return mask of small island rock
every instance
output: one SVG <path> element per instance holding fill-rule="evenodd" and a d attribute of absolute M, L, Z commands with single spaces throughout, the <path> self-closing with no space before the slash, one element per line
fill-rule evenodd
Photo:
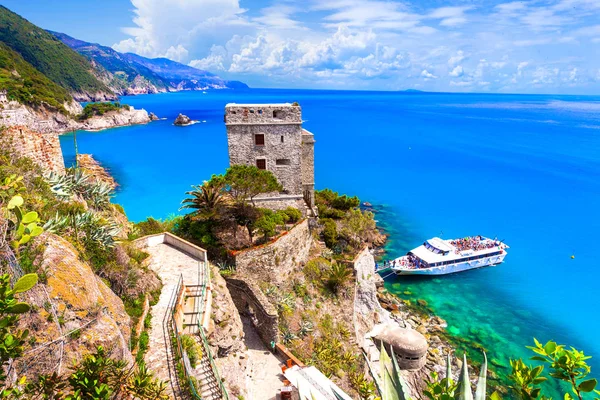
<path fill-rule="evenodd" d="M 155 114 L 152 112 L 150 112 L 149 115 L 150 120 L 153 121 L 159 120 L 159 117 Z"/>
<path fill-rule="evenodd" d="M 174 122 L 174 125 L 181 126 L 185 126 L 193 123 L 195 122 L 188 117 L 187 116 L 180 113 Z"/>

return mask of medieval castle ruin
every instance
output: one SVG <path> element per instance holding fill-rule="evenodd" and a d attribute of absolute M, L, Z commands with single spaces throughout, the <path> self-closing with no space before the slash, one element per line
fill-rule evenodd
<path fill-rule="evenodd" d="M 242 164 L 251 165 L 271 171 L 283 186 L 283 191 L 254 199 L 262 206 L 274 209 L 284 208 L 290 206 L 311 211 L 314 207 L 314 135 L 302 127 L 301 108 L 297 103 L 269 104 L 236 104 L 232 103 L 225 106 L 225 121 L 227 132 L 230 165 Z"/>

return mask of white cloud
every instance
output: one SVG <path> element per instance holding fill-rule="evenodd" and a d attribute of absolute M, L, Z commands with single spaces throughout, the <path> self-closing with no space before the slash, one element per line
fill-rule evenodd
<path fill-rule="evenodd" d="M 459 77 L 463 75 L 464 73 L 463 67 L 459 65 L 458 64 L 449 74 L 449 75 L 455 77 Z"/>
<path fill-rule="evenodd" d="M 467 20 L 465 13 L 471 7 L 466 7 L 443 7 L 433 10 L 428 16 L 429 18 L 436 19 L 441 19 L 440 25 L 449 27 L 453 27 L 465 24 Z"/>
<path fill-rule="evenodd" d="M 583 89 L 592 85 L 599 90 L 598 68 L 600 57 L 591 47 L 600 42 L 600 27 L 597 20 L 600 0 L 542 0 L 512 1 L 491 6 L 482 2 L 447 0 L 442 7 L 428 9 L 415 0 L 309 0 L 304 3 L 282 0 L 260 8 L 239 0 L 131 0 L 135 16 L 132 27 L 123 29 L 130 37 L 113 45 L 117 50 L 134 52 L 151 57 L 164 56 L 198 68 L 216 72 L 225 78 L 245 81 L 254 86 L 315 87 L 382 89 L 417 87 L 427 90 L 502 90 L 514 92 L 566 87 Z"/>
<path fill-rule="evenodd" d="M 458 63 L 462 62 L 465 58 L 464 52 L 461 50 L 459 50 L 456 54 L 449 58 L 448 63 L 449 67 L 453 67 L 457 65 Z"/>
<path fill-rule="evenodd" d="M 436 76 L 431 73 L 426 69 L 424 69 L 421 73 L 420 75 L 426 79 L 437 79 L 437 76 Z"/>

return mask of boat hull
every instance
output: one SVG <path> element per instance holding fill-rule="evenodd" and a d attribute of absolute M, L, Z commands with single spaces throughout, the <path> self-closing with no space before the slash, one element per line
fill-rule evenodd
<path fill-rule="evenodd" d="M 503 254 L 484 258 L 477 260 L 467 261 L 454 264 L 427 268 L 396 268 L 392 267 L 392 270 L 398 275 L 443 275 L 461 272 L 474 269 L 497 265 L 503 262 L 506 255 L 504 251 Z"/>

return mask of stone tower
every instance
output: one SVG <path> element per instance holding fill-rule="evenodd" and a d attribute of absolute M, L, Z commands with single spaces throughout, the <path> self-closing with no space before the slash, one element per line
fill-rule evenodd
<path fill-rule="evenodd" d="M 262 206 L 276 209 L 291 206 L 298 207 L 298 200 L 303 201 L 311 211 L 314 207 L 314 139 L 313 134 L 302 128 L 301 108 L 296 104 L 283 103 L 285 104 L 227 104 L 225 108 L 225 122 L 227 130 L 229 157 L 230 165 L 242 164 L 251 165 L 271 171 L 283 186 L 283 192 L 256 199 Z"/>

